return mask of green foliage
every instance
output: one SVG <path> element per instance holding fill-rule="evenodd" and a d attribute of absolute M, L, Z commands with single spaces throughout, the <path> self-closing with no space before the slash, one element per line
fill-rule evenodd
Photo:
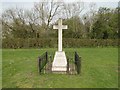
<path fill-rule="evenodd" d="M 20 39 L 3 39 L 2 48 L 41 48 L 45 47 L 43 48 L 47 47 L 54 48 L 52 47 L 56 48 L 57 46 L 57 38 L 32 38 L 24 39 L 18 38 Z M 117 47 L 118 45 L 118 40 L 116 39 L 104 39 L 106 40 L 98 39 L 81 39 L 67 38 L 63 38 L 63 47 L 101 47 L 112 46 Z"/>
<path fill-rule="evenodd" d="M 63 24 L 69 25 L 68 26 L 68 30 L 63 30 L 63 37 L 66 38 L 72 38 L 89 39 L 118 39 L 118 23 L 119 19 L 118 18 L 118 14 L 119 8 L 112 9 L 103 7 L 102 7 L 96 12 L 98 13 L 92 13 L 95 15 L 92 15 L 88 13 L 88 15 L 84 17 L 84 19 L 78 15 L 72 16 L 63 20 Z M 32 15 L 32 12 L 28 14 L 27 11 L 24 11 L 25 14 L 21 13 L 21 11 L 20 10 L 16 10 L 15 12 L 11 9 L 2 14 L 2 18 L 3 18 L 2 22 L 3 36 L 5 38 L 25 38 L 23 39 L 32 38 L 47 38 L 45 37 L 53 38 L 57 38 L 57 30 L 53 30 L 53 25 L 58 23 L 57 22 L 58 18 L 56 18 L 56 22 L 52 21 L 53 18 L 49 20 L 48 21 L 49 22 L 48 24 L 44 22 L 47 22 L 47 18 L 45 20 L 44 14 L 43 17 L 36 17 L 36 14 L 40 15 L 43 12 L 41 11 L 37 12 Z M 50 15 L 47 16 L 51 16 L 51 13 Z M 15 13 L 16 11 L 16 15 Z M 10 18 L 11 17 L 13 18 Z M 41 20 L 42 19 L 44 20 Z"/>
<path fill-rule="evenodd" d="M 72 17 L 69 19 L 64 20 L 63 24 L 69 25 L 68 26 L 68 30 L 63 30 L 63 37 L 68 38 L 82 38 L 83 32 L 84 31 L 82 31 L 84 26 L 83 25 L 80 18 L 77 16 L 73 17 Z"/>
<path fill-rule="evenodd" d="M 97 19 L 95 23 L 94 21 L 93 28 L 91 34 L 91 38 L 102 39 L 114 39 L 118 38 L 118 14 L 117 10 L 118 12 L 117 7 L 115 10 L 111 10 L 108 8 L 100 8 L 97 15 Z"/>

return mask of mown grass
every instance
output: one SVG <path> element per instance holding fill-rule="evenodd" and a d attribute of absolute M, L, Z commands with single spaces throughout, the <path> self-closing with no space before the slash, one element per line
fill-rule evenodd
<path fill-rule="evenodd" d="M 118 74 L 117 70 L 118 62 L 118 49 L 116 48 L 72 48 L 68 48 L 64 49 L 68 56 L 72 56 L 74 55 L 70 53 L 73 53 L 75 51 L 79 52 L 78 53 L 82 58 L 82 73 L 79 75 L 75 75 L 55 74 L 44 74 L 40 75 L 38 74 L 37 65 L 37 60 L 38 56 L 39 56 L 46 51 L 53 52 L 57 50 L 55 47 L 55 49 L 51 48 L 49 49 L 46 48 L 42 49 L 3 49 L 2 52 L 2 76 L 2 87 L 5 88 L 62 88 L 60 87 L 65 88 L 117 88 L 118 86 Z"/>

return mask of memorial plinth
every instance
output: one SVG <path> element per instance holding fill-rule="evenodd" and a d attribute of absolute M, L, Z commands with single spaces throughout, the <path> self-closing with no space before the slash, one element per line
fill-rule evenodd
<path fill-rule="evenodd" d="M 66 56 L 64 51 L 60 51 L 62 52 L 58 51 L 55 53 L 54 60 L 52 66 L 52 71 L 57 71 L 55 72 L 60 71 L 62 72 L 67 71 L 67 61 Z"/>

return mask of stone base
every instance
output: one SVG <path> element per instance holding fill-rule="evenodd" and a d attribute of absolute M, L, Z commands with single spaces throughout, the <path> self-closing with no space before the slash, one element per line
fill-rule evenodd
<path fill-rule="evenodd" d="M 67 70 L 67 61 L 66 56 L 64 51 L 60 52 L 58 50 L 55 54 L 53 63 L 52 64 L 52 71 L 55 72 L 66 72 Z"/>

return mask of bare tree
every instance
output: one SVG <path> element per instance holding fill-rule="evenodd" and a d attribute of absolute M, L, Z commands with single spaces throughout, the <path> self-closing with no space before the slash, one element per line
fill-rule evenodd
<path fill-rule="evenodd" d="M 84 3 L 82 2 L 76 2 L 72 3 L 65 3 L 63 9 L 64 9 L 63 13 L 65 13 L 67 19 L 75 16 L 79 16 L 80 18 L 80 15 L 84 8 Z"/>
<path fill-rule="evenodd" d="M 84 37 L 88 38 L 92 30 L 93 23 L 94 23 L 96 19 L 95 20 L 96 17 L 95 16 L 97 11 L 96 10 L 96 3 L 91 2 L 89 5 L 89 10 L 84 14 L 82 18 L 85 26 L 84 35 Z"/>
<path fill-rule="evenodd" d="M 54 2 L 53 0 L 50 2 L 44 2 L 36 3 L 34 7 L 35 7 L 35 13 L 37 14 L 38 18 L 41 22 L 40 22 L 43 27 L 44 25 L 44 29 L 48 30 L 48 28 L 55 16 L 56 16 L 60 13 L 61 9 L 62 3 L 60 3 Z"/>
<path fill-rule="evenodd" d="M 16 15 L 12 13 L 14 12 L 10 9 L 8 10 L 6 10 L 6 11 L 2 13 L 2 20 L 1 18 L 2 26 L 2 36 L 3 38 L 8 37 L 6 36 L 10 34 L 9 33 L 13 30 L 14 30 L 13 26 L 9 23 L 13 22 L 13 19 L 16 17 L 13 15 Z"/>
<path fill-rule="evenodd" d="M 24 15 L 24 13 L 25 13 L 23 9 L 19 9 L 18 8 L 14 9 L 10 9 L 6 10 L 3 14 L 2 12 L 2 20 L 3 32 L 3 36 L 5 32 L 6 34 L 9 33 L 8 36 L 9 34 L 14 32 L 15 33 L 16 31 L 16 34 L 14 35 L 19 36 L 18 34 L 20 33 L 17 34 L 17 32 L 21 32 L 22 30 L 26 31 L 27 30 L 26 25 L 26 19 Z"/>
<path fill-rule="evenodd" d="M 95 15 L 97 11 L 96 10 L 96 3 L 90 3 L 89 7 L 90 7 L 89 19 L 90 21 L 90 31 L 91 33 L 92 26 L 95 19 Z"/>
<path fill-rule="evenodd" d="M 69 2 L 71 3 L 67 2 L 69 3 L 64 3 L 63 10 L 63 15 L 65 19 L 66 17 L 66 19 L 71 21 L 69 21 L 71 25 L 70 28 L 72 25 L 72 32 L 74 33 L 74 37 L 77 37 L 79 32 L 80 33 L 82 34 L 82 27 L 81 18 L 81 14 L 84 9 L 84 3 L 82 2 Z"/>

